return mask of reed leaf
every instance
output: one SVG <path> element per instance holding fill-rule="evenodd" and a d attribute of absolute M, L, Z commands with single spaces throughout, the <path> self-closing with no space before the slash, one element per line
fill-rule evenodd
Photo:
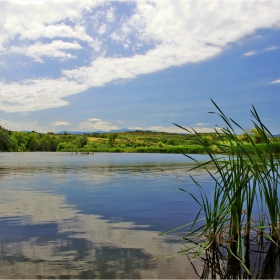
<path fill-rule="evenodd" d="M 218 113 L 210 112 L 219 116 L 225 123 L 225 127 L 216 127 L 215 130 L 218 140 L 212 141 L 210 147 L 201 134 L 194 129 L 187 129 L 177 124 L 176 126 L 196 135 L 197 142 L 202 146 L 209 157 L 207 162 L 199 162 L 187 154 L 184 155 L 192 160 L 197 164 L 187 171 L 190 172 L 197 169 L 204 168 L 213 180 L 214 186 L 213 199 L 210 201 L 203 189 L 190 173 L 190 177 L 199 189 L 200 197 L 197 197 L 186 191 L 197 202 L 200 207 L 198 214 L 191 225 L 191 229 L 184 238 L 188 240 L 192 237 L 207 239 L 201 244 L 197 243 L 197 251 L 194 255 L 194 258 L 200 255 L 203 251 L 207 250 L 214 244 L 220 245 L 226 239 L 230 253 L 237 260 L 241 263 L 247 273 L 250 274 L 249 268 L 245 265 L 246 259 L 246 250 L 244 242 L 249 242 L 249 238 L 252 228 L 257 233 L 276 244 L 280 238 L 280 230 L 279 226 L 280 214 L 280 203 L 278 195 L 279 175 L 280 159 L 276 158 L 272 142 L 273 138 L 270 132 L 262 122 L 254 106 L 252 108 L 251 112 L 253 119 L 251 120 L 255 130 L 264 144 L 265 148 L 259 146 L 254 140 L 253 136 L 248 133 L 235 121 L 231 118 L 228 118 L 211 98 L 212 103 L 218 111 Z M 247 135 L 248 143 L 244 143 L 236 132 L 233 126 L 235 126 Z M 199 218 L 202 214 L 204 218 L 204 225 L 195 227 L 196 223 L 203 220 Z M 253 209 L 258 208 L 259 217 L 253 219 Z M 213 147 L 225 155 L 217 156 L 213 151 Z M 214 173 L 208 168 L 210 165 L 215 167 Z M 269 219 L 267 222 L 266 218 L 266 214 Z M 187 248 L 184 252 L 189 252 Z"/>

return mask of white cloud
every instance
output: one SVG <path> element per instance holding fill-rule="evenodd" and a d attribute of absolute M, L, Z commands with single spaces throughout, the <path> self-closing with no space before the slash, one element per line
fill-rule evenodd
<path fill-rule="evenodd" d="M 54 41 L 53 41 L 49 44 L 43 44 L 39 42 L 36 43 L 27 47 L 11 47 L 9 51 L 12 52 L 20 54 L 24 54 L 31 57 L 35 58 L 37 61 L 42 62 L 41 59 L 42 56 L 54 57 L 66 59 L 74 58 L 74 57 L 71 53 L 67 53 L 60 50 L 77 50 L 82 48 L 79 43 L 76 42 L 72 43 L 68 42 L 64 42 L 60 40 L 56 40 Z"/>
<path fill-rule="evenodd" d="M 0 40 L 0 45 L 3 53 L 16 38 L 20 41 L 25 40 L 37 40 L 41 38 L 67 38 L 78 39 L 87 42 L 91 45 L 96 41 L 91 36 L 87 34 L 85 26 L 82 25 L 83 21 L 83 16 L 85 12 L 89 12 L 93 8 L 98 6 L 103 3 L 100 1 L 94 1 L 84 0 L 76 1 L 71 0 L 67 1 L 25 1 L 13 2 L 15 1 L 0 2 L 1 15 Z"/>
<path fill-rule="evenodd" d="M 271 1 L 269 6 L 266 1 L 171 1 L 154 1 L 150 4 L 140 1 L 138 5 L 139 15 L 145 19 L 146 25 L 146 35 L 166 43 L 173 44 L 181 44 L 182 40 L 188 40 L 188 43 L 194 43 L 199 46 L 199 43 L 224 47 L 227 43 L 235 41 L 261 27 L 265 28 L 275 25 L 279 26 L 279 15 L 280 3 L 277 1 Z"/>
<path fill-rule="evenodd" d="M 61 121 L 56 121 L 52 123 L 51 126 L 67 126 L 71 124 L 69 122 Z"/>
<path fill-rule="evenodd" d="M 107 18 L 108 22 L 114 22 L 115 20 L 115 14 L 113 6 L 112 8 L 111 6 L 106 15 L 106 20 Z"/>
<path fill-rule="evenodd" d="M 272 46 L 270 47 L 265 49 L 257 52 L 258 51 L 250 51 L 244 54 L 244 56 L 251 56 L 255 55 L 259 52 L 268 51 L 273 51 L 278 49 L 278 47 L 276 46 Z"/>
<path fill-rule="evenodd" d="M 98 30 L 98 32 L 100 35 L 106 32 L 106 24 L 102 24 Z"/>
<path fill-rule="evenodd" d="M 265 51 L 273 51 L 278 49 L 278 47 L 276 46 L 272 46 L 270 47 L 265 49 Z"/>
<path fill-rule="evenodd" d="M 100 119 L 92 118 L 80 123 L 79 124 L 79 128 L 83 130 L 84 131 L 99 131 L 99 130 L 103 131 L 107 131 L 120 129 L 121 128 L 107 121 L 102 120 Z"/>
<path fill-rule="evenodd" d="M 84 27 L 80 25 L 76 25 L 74 28 L 70 26 L 66 26 L 65 24 L 60 24 L 58 25 L 52 25 L 44 26 L 46 25 L 37 26 L 33 29 L 27 29 L 20 33 L 21 34 L 21 38 L 24 39 L 35 40 L 39 38 L 50 38 L 50 39 L 58 37 L 71 38 L 79 39 L 79 40 L 91 42 L 93 41 L 93 39 L 85 33 L 85 29 Z"/>
<path fill-rule="evenodd" d="M 206 126 L 211 124 L 207 123 L 200 122 L 200 123 L 195 124 L 198 126 Z"/>
<path fill-rule="evenodd" d="M 95 118 L 91 118 L 86 121 L 91 122 L 98 122 L 103 120 L 96 118 Z"/>
<path fill-rule="evenodd" d="M 139 1 L 137 13 L 132 16 L 129 21 L 124 22 L 120 30 L 110 35 L 116 40 L 123 41 L 124 45 L 127 46 L 127 36 L 136 29 L 139 34 L 144 38 L 161 42 L 156 48 L 148 51 L 143 55 L 135 55 L 131 57 L 125 57 L 117 58 L 113 57 L 105 58 L 98 58 L 92 62 L 91 67 L 82 67 L 78 69 L 62 71 L 70 79 L 74 79 L 80 82 L 86 82 L 89 86 L 100 86 L 112 81 L 120 79 L 131 79 L 138 75 L 151 73 L 172 66 L 181 65 L 186 63 L 203 61 L 217 55 L 227 43 L 237 40 L 243 36 L 252 32 L 259 27 L 260 23 L 253 14 L 256 12 L 265 18 L 265 25 L 279 23 L 279 19 L 274 12 L 271 19 L 266 5 L 264 10 L 260 9 L 262 5 L 248 4 L 241 2 L 235 3 L 231 2 L 227 5 L 223 5 L 219 6 L 221 2 L 203 2 L 203 8 L 200 1 L 196 4 L 191 1 L 175 1 L 171 2 L 165 1 L 159 1 L 152 5 Z M 198 16 L 194 10 L 202 9 Z M 233 7 L 237 12 L 233 14 L 230 12 Z M 278 11 L 280 11 L 280 5 L 278 5 Z M 225 13 L 220 13 L 222 9 Z M 247 21 L 247 25 L 243 23 Z"/>
<path fill-rule="evenodd" d="M 244 53 L 244 56 L 252 56 L 256 54 L 256 52 L 254 51 L 250 51 L 246 53 Z"/>
<path fill-rule="evenodd" d="M 17 122 L 19 121 L 14 122 L 14 121 L 7 120 L 0 118 L 0 125 L 4 127 L 6 129 L 13 131 L 21 131 L 25 130 L 30 131 L 36 130 L 34 131 L 42 132 L 42 130 L 46 130 L 43 127 L 38 125 L 36 121 L 31 122 L 27 121 L 23 121 Z"/>
<path fill-rule="evenodd" d="M 280 83 L 280 79 L 279 79 L 277 80 L 276 80 L 270 83 L 271 84 L 275 84 Z"/>
<path fill-rule="evenodd" d="M 90 47 L 97 52 L 101 51 L 103 55 L 95 54 L 90 65 L 74 69 L 66 69 L 61 72 L 61 77 L 57 79 L 45 78 L 30 79 L 15 83 L 0 83 L 0 110 L 11 112 L 39 110 L 67 105 L 66 97 L 80 92 L 92 87 L 103 86 L 108 83 L 132 79 L 140 75 L 152 73 L 174 66 L 205 61 L 221 53 L 231 42 L 235 42 L 259 29 L 280 27 L 280 1 L 262 1 L 147 1 L 127 2 L 128 5 L 135 7 L 131 14 L 124 15 L 116 26 L 117 8 L 116 2 L 92 1 L 88 0 L 75 1 L 70 0 L 53 2 L 43 1 L 38 4 L 14 4 L 10 2 L 0 2 L 1 15 L 0 40 L 0 50 L 5 54 L 10 50 L 16 52 L 25 53 L 40 62 L 49 57 L 63 59 L 74 58 L 75 54 L 65 50 L 72 50 L 88 53 Z M 113 49 L 108 57 L 103 56 L 112 37 L 116 43 L 130 51 L 128 57 Z M 94 25 L 92 21 L 87 22 L 99 13 L 95 8 L 102 5 L 107 8 L 101 21 L 98 17 L 95 29 L 96 38 L 90 32 Z M 48 44 L 42 41 L 44 38 L 55 40 Z M 141 46 L 146 46 L 145 52 L 137 52 Z M 253 55 L 255 52 L 248 52 L 245 56 Z M 77 40 L 82 41 L 83 49 Z M 112 25 L 117 27 L 112 31 Z"/>
<path fill-rule="evenodd" d="M 9 112 L 23 112 L 40 110 L 50 108 L 54 108 L 67 105 L 69 103 L 63 99 L 64 97 L 81 92 L 87 89 L 86 85 L 81 85 L 74 81 L 70 81 L 64 78 L 62 78 L 55 80 L 49 79 L 45 79 L 31 80 L 25 80 L 20 83 L 10 83 L 0 82 L 0 109 Z"/>
<path fill-rule="evenodd" d="M 88 87 L 102 86 L 110 82 L 125 79 L 131 79 L 136 77 L 141 74 L 146 74 L 161 70 L 170 67 L 171 65 L 178 66 L 188 62 L 198 62 L 209 58 L 217 54 L 221 51 L 219 48 L 210 46 L 200 46 L 199 51 L 192 49 L 186 50 L 186 46 L 182 45 L 180 48 L 176 47 L 173 49 L 172 47 L 168 48 L 161 46 L 154 50 L 149 51 L 144 55 L 136 55 L 132 57 L 126 57 L 118 58 L 112 57 L 106 58 L 102 57 L 97 59 L 88 67 L 83 67 L 71 70 L 63 70 L 62 72 L 68 79 L 77 81 L 79 83 L 87 84 Z M 178 52 L 175 56 L 176 49 Z"/>

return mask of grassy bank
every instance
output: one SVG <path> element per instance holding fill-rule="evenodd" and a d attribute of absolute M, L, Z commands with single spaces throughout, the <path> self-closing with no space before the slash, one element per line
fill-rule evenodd
<path fill-rule="evenodd" d="M 207 152 L 203 146 L 199 145 L 191 145 L 189 146 L 179 146 L 162 148 L 154 147 L 149 147 L 127 148 L 116 148 L 118 147 L 112 148 L 107 147 L 97 148 L 83 148 L 65 149 L 61 149 L 60 152 L 81 152 L 87 153 L 87 152 L 91 153 L 98 152 L 121 153 L 160 153 L 183 154 L 207 154 Z M 280 143 L 271 143 L 271 150 L 275 156 L 280 154 Z M 222 154 L 226 154 L 226 151 L 222 149 L 218 149 L 216 145 L 212 145 L 207 148 L 213 153 Z M 265 154 L 269 152 L 266 144 L 259 144 L 254 147 L 257 147 L 261 153 Z M 251 144 L 247 144 L 247 151 L 253 150 L 252 151 L 254 154 L 254 148 Z M 232 147 L 232 152 L 236 153 L 235 149 L 236 148 Z"/>
<path fill-rule="evenodd" d="M 186 154 L 184 153 L 193 154 L 200 154 L 205 153 L 204 147 L 196 145 L 198 146 L 178 147 L 172 147 L 164 148 L 150 147 L 128 148 L 91 148 L 69 149 L 63 149 L 59 151 L 64 152 L 85 152 L 83 153 L 92 152 L 101 152 L 122 153 L 163 153 L 182 154 Z"/>

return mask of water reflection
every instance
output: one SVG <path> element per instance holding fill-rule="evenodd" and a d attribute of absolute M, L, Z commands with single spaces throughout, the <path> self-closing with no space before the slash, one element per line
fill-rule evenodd
<path fill-rule="evenodd" d="M 205 279 L 275 279 L 279 279 L 280 275 L 279 267 L 280 255 L 279 245 L 272 242 L 267 241 L 264 243 L 255 243 L 245 247 L 245 266 L 249 269 L 250 273 L 245 270 L 243 266 L 229 251 L 228 247 L 224 245 L 213 245 L 201 255 L 202 262 L 200 264 L 200 278 Z"/>
<path fill-rule="evenodd" d="M 56 195 L 30 191 L 13 191 L 5 190 L 1 198 L 0 205 L 1 250 L 0 275 L 10 278 L 69 278 L 163 278 L 184 277 L 191 272 L 191 266 L 186 263 L 184 258 L 174 259 L 158 262 L 152 258 L 165 255 L 180 249 L 177 244 L 168 243 L 156 232 L 139 229 L 132 223 L 110 223 L 95 215 L 85 215 L 76 210 L 74 206 L 66 203 L 65 197 Z"/>
<path fill-rule="evenodd" d="M 182 155 L 125 155 L 104 154 L 76 157 L 69 154 L 49 153 L 20 153 L 10 154 L 0 153 L 1 194 L 0 199 L 0 241 L 1 245 L 0 268 L 0 277 L 5 278 L 193 278 L 198 277 L 185 255 L 160 261 L 155 258 L 173 254 L 181 249 L 181 245 L 176 241 L 169 240 L 159 235 L 159 231 L 165 231 L 190 221 L 198 209 L 192 199 L 178 190 L 179 187 L 191 189 L 195 187 L 185 172 L 189 163 Z M 193 176 L 200 176 L 206 184 L 209 180 L 205 172 L 199 171 Z"/>

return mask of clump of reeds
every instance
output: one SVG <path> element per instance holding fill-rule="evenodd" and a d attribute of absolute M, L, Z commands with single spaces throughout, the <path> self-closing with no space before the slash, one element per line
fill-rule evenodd
<path fill-rule="evenodd" d="M 191 176 L 192 180 L 198 186 L 200 193 L 200 198 L 190 194 L 200 206 L 200 210 L 190 227 L 188 234 L 183 238 L 191 242 L 180 253 L 192 252 L 195 258 L 202 252 L 214 246 L 227 244 L 230 254 L 242 264 L 246 271 L 250 273 L 245 263 L 246 247 L 254 234 L 261 240 L 269 240 L 277 245 L 280 237 L 279 219 L 280 207 L 278 193 L 279 171 L 279 158 L 275 157 L 275 149 L 272 142 L 273 136 L 261 121 L 256 110 L 253 105 L 251 112 L 253 125 L 260 136 L 263 144 L 261 149 L 250 134 L 247 135 L 249 143 L 244 143 L 236 132 L 236 127 L 246 133 L 245 129 L 223 113 L 213 100 L 211 100 L 218 111 L 216 114 L 220 116 L 225 123 L 225 127 L 216 127 L 216 132 L 220 139 L 206 143 L 204 137 L 193 129 L 187 129 L 177 125 L 188 132 L 196 134 L 198 143 L 202 146 L 211 159 L 206 163 L 198 163 L 189 171 L 199 168 L 205 168 L 212 178 L 215 186 L 211 202 L 198 182 Z M 210 164 L 215 166 L 216 172 L 212 172 L 208 167 Z M 216 155 L 213 150 L 220 151 L 223 155 Z M 258 218 L 253 213 L 253 209 L 258 210 Z M 204 222 L 201 226 L 201 216 L 203 216 Z"/>

